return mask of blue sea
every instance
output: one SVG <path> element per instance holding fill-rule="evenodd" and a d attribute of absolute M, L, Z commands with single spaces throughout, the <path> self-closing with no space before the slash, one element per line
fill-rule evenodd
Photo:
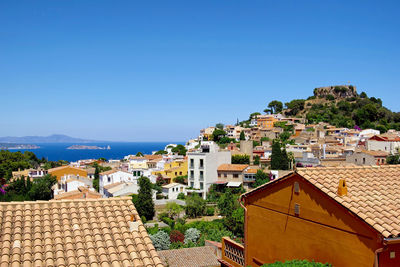
<path fill-rule="evenodd" d="M 102 157 L 108 160 L 113 159 L 121 159 L 125 156 L 130 154 L 134 155 L 138 152 L 142 152 L 144 154 L 150 154 L 154 151 L 162 150 L 167 145 L 171 143 L 180 144 L 184 144 L 184 142 L 109 142 L 107 143 L 34 143 L 41 148 L 35 149 L 27 149 L 9 150 L 12 151 L 33 151 L 38 158 L 43 157 L 51 161 L 66 160 L 70 162 L 82 159 L 97 159 Z M 104 147 L 110 146 L 111 150 L 76 150 L 66 149 L 72 145 L 82 145 Z"/>

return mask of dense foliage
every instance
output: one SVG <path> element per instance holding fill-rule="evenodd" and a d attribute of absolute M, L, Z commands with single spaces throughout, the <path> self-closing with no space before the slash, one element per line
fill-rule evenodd
<path fill-rule="evenodd" d="M 154 204 L 152 197 L 152 189 L 153 187 L 150 181 L 147 177 L 145 177 L 141 176 L 138 181 L 139 183 L 139 188 L 138 195 L 132 198 L 132 200 L 136 208 L 136 209 L 140 216 L 143 216 L 147 219 L 145 220 L 149 220 L 153 219 L 155 213 Z"/>
<path fill-rule="evenodd" d="M 256 174 L 255 177 L 255 181 L 252 185 L 252 187 L 257 187 L 270 181 L 270 175 L 264 172 L 263 170 L 259 169 Z"/>
<path fill-rule="evenodd" d="M 39 160 L 33 152 L 27 151 L 23 153 L 19 152 L 11 152 L 7 150 L 0 150 L 0 178 L 4 178 L 7 180 L 12 177 L 12 172 L 15 171 L 22 170 L 30 168 L 35 168 L 39 167 L 40 163 L 47 161 L 45 159 Z"/>
<path fill-rule="evenodd" d="M 173 153 L 178 153 L 176 154 L 185 156 L 187 151 L 184 145 L 178 144 L 180 145 L 178 145 L 175 147 L 171 149 L 172 154 Z"/>
<path fill-rule="evenodd" d="M 6 187 L 2 187 L 3 190 L 0 193 L 0 201 L 16 201 L 39 200 L 49 200 L 53 198 L 52 186 L 56 184 L 57 180 L 55 176 L 49 174 L 45 176 L 40 178 L 36 178 L 33 182 L 28 178 L 22 177 L 17 179 L 12 182 Z"/>
<path fill-rule="evenodd" d="M 329 99 L 328 103 L 322 104 L 313 104 L 307 112 L 306 117 L 309 123 L 327 122 L 338 127 L 343 127 L 352 128 L 357 125 L 364 129 L 369 128 L 379 129 L 381 132 L 385 132 L 389 129 L 393 129 L 400 130 L 400 112 L 393 112 L 383 106 L 381 99 L 373 97 L 368 97 L 364 92 L 358 97 L 339 100 Z"/>
<path fill-rule="evenodd" d="M 232 155 L 231 160 L 232 164 L 250 164 L 250 156 L 248 155 L 243 154 L 243 155 L 238 154 L 236 155 Z"/>
<path fill-rule="evenodd" d="M 271 164 L 271 169 L 276 170 L 288 170 L 289 168 L 289 159 L 285 148 L 282 149 L 282 146 L 279 140 L 275 140 L 272 145 Z"/>
<path fill-rule="evenodd" d="M 193 194 L 186 197 L 186 202 L 185 211 L 187 216 L 194 218 L 201 216 L 205 214 L 206 206 L 205 200 L 202 198 L 197 194 Z"/>
<path fill-rule="evenodd" d="M 400 156 L 398 155 L 389 155 L 386 160 L 387 164 L 391 164 L 389 165 L 396 164 L 400 164 Z"/>
<path fill-rule="evenodd" d="M 270 264 L 265 264 L 261 266 L 264 267 L 330 267 L 333 265 L 326 263 L 325 264 L 312 261 L 312 262 L 305 260 L 294 260 L 292 261 L 281 262 L 277 262 Z"/>

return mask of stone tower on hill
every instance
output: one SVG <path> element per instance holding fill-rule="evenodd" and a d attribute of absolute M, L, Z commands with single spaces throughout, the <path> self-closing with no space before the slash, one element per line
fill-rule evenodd
<path fill-rule="evenodd" d="M 335 85 L 337 86 L 332 86 L 315 88 L 314 91 L 314 96 L 321 98 L 323 98 L 327 96 L 328 95 L 332 95 L 336 98 L 344 98 L 355 97 L 358 95 L 356 89 L 356 87 L 352 85 Z"/>

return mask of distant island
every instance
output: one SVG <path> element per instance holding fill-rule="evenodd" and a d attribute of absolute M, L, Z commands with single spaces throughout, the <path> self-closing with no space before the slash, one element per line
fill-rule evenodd
<path fill-rule="evenodd" d="M 102 141 L 77 138 L 71 137 L 66 135 L 58 134 L 52 134 L 54 135 L 46 136 L 34 136 L 12 137 L 0 137 L 0 143 L 26 144 L 39 143 L 87 143 L 102 142 Z"/>
<path fill-rule="evenodd" d="M 112 148 L 110 146 L 104 147 L 94 146 L 78 145 L 73 145 L 69 147 L 66 149 L 77 150 L 108 150 Z"/>
<path fill-rule="evenodd" d="M 0 143 L 0 149 L 4 149 L 8 150 L 13 149 L 36 149 L 40 148 L 39 146 L 32 144 L 24 144 L 6 143 Z"/>

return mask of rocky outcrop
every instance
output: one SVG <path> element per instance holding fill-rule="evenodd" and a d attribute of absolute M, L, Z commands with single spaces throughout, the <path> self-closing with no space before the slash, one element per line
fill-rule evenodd
<path fill-rule="evenodd" d="M 356 87 L 351 85 L 335 85 L 337 86 L 332 86 L 315 88 L 314 91 L 314 96 L 321 98 L 323 98 L 329 95 L 331 95 L 335 97 L 336 98 L 345 98 L 354 97 L 358 96 L 356 89 Z"/>

